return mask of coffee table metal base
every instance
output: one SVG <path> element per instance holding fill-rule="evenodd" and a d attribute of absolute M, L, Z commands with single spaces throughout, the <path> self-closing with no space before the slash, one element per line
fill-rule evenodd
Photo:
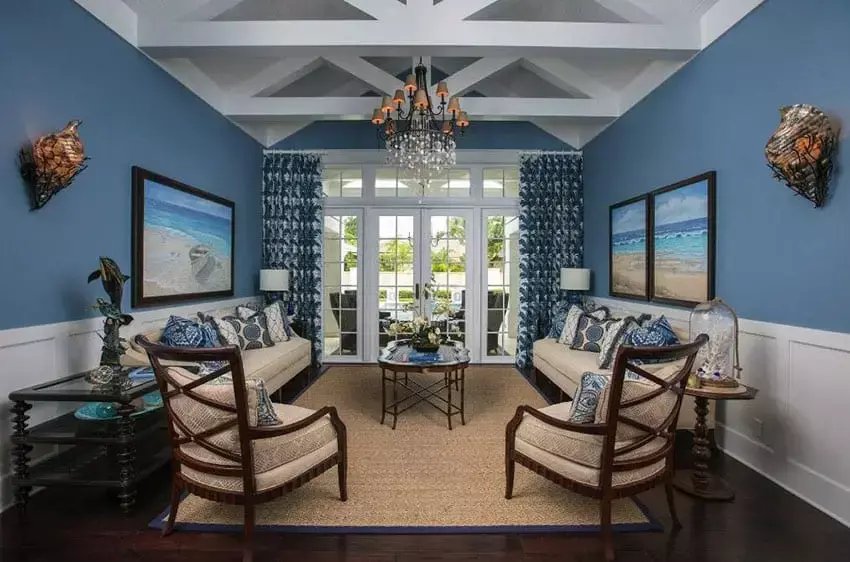
<path fill-rule="evenodd" d="M 409 370 L 397 371 L 382 367 L 382 405 L 381 424 L 384 424 L 387 415 L 392 416 L 392 430 L 396 428 L 397 421 L 400 414 L 424 402 L 446 415 L 449 429 L 452 430 L 452 417 L 459 415 L 463 426 L 465 424 L 465 367 L 447 370 L 416 369 L 414 367 Z M 419 374 L 439 374 L 443 376 L 434 382 L 421 382 L 410 376 Z M 391 397 L 388 396 L 387 383 L 390 383 Z"/>

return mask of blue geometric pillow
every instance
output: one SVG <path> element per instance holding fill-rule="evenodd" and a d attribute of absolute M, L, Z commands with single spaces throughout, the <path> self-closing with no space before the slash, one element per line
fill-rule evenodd
<path fill-rule="evenodd" d="M 666 317 L 662 316 L 658 318 L 645 323 L 640 327 L 630 332 L 627 336 L 624 345 L 628 345 L 638 347 L 662 347 L 678 345 L 680 341 Z M 644 361 L 636 360 L 635 364 L 659 362 L 655 360 Z"/>
<path fill-rule="evenodd" d="M 578 305 L 571 304 L 565 301 L 559 301 L 554 304 L 550 313 L 551 325 L 547 338 L 558 339 L 560 336 L 563 330 L 567 314 L 570 308 Z"/>
<path fill-rule="evenodd" d="M 172 315 L 169 318 L 163 331 L 161 342 L 166 345 L 171 347 L 194 348 L 209 348 L 218 346 L 218 335 L 214 328 L 207 323 L 200 324 L 188 319 Z"/>
<path fill-rule="evenodd" d="M 573 402 L 569 420 L 570 422 L 582 424 L 594 422 L 599 403 L 602 393 L 611 380 L 611 375 L 600 374 L 589 372 L 585 372 L 580 379 L 580 384 Z M 626 371 L 624 380 L 638 380 L 643 378 L 638 375 L 630 371 Z"/>
<path fill-rule="evenodd" d="M 614 320 L 599 320 L 587 314 L 582 314 L 578 322 L 574 338 L 569 348 L 584 351 L 589 351 L 597 353 L 601 352 L 601 346 L 607 330 L 618 321 Z"/>

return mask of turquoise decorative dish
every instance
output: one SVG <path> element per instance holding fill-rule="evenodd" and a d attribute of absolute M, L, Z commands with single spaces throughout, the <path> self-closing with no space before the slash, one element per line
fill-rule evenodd
<path fill-rule="evenodd" d="M 112 403 L 98 402 L 88 403 L 77 409 L 74 414 L 75 418 L 85 421 L 106 421 L 119 419 L 116 406 Z M 142 407 L 135 412 L 131 414 L 132 418 L 163 407 L 163 403 L 162 398 L 159 392 L 155 391 L 143 396 L 142 399 Z"/>

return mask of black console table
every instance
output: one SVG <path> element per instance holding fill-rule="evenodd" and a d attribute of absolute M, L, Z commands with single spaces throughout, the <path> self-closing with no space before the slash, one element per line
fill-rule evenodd
<path fill-rule="evenodd" d="M 158 389 L 155 379 L 133 380 L 122 386 L 95 386 L 85 381 L 86 373 L 80 373 L 12 392 L 9 397 L 13 404 L 12 466 L 13 470 L 12 480 L 17 506 L 25 506 L 32 487 L 58 485 L 100 487 L 116 491 L 122 510 L 129 511 L 135 503 L 137 483 L 170 460 L 167 424 L 164 408 L 141 412 L 136 405 L 141 397 Z M 110 420 L 78 420 L 72 412 L 32 427 L 28 426 L 28 412 L 32 407 L 32 402 L 102 402 L 114 404 L 119 418 Z M 36 444 L 63 445 L 63 451 L 32 465 L 29 454 Z"/>

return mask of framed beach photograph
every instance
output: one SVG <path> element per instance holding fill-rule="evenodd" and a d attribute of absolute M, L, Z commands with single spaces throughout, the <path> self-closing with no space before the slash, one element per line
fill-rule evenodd
<path fill-rule="evenodd" d="M 645 300 L 649 300 L 649 257 L 648 234 L 650 230 L 648 196 L 642 195 L 614 205 L 610 207 L 609 226 L 609 292 L 610 296 Z"/>
<path fill-rule="evenodd" d="M 715 205 L 716 173 L 712 171 L 657 190 L 652 193 L 652 249 L 652 301 L 676 305 L 691 306 L 712 299 L 714 295 L 715 273 Z"/>
<path fill-rule="evenodd" d="M 234 295 L 234 262 L 235 204 L 228 200 L 138 167 L 133 167 L 132 232 L 133 271 L 132 276 L 132 306 L 138 307 L 208 298 L 229 297 Z"/>

